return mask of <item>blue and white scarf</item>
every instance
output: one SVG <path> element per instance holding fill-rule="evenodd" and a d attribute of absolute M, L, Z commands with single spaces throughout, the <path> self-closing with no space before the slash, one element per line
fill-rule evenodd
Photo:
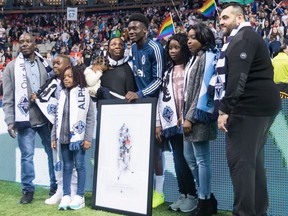
<path fill-rule="evenodd" d="M 172 67 L 168 69 L 168 70 L 164 75 L 162 88 L 160 92 L 158 102 L 157 109 L 159 113 L 159 118 L 160 118 L 163 134 L 166 138 L 172 137 L 173 136 L 177 134 L 182 134 L 183 130 L 182 126 L 180 127 L 177 126 L 177 122 L 179 117 L 177 115 L 176 107 L 173 90 L 172 73 L 173 75 L 173 67 Z"/>
<path fill-rule="evenodd" d="M 30 100 L 30 96 L 28 96 L 28 79 L 25 66 L 24 57 L 22 53 L 20 52 L 15 61 L 14 75 L 15 79 L 15 127 L 19 129 L 22 129 L 31 127 L 31 125 L 29 121 L 30 117 L 29 112 Z M 44 66 L 47 72 L 48 76 L 49 77 L 52 72 L 52 69 L 42 56 L 38 53 L 34 52 L 39 58 L 41 62 Z"/>
<path fill-rule="evenodd" d="M 214 115 L 214 105 L 213 94 L 209 94 L 208 90 L 209 84 L 215 72 L 215 68 L 218 56 L 217 53 L 213 53 L 212 51 L 206 51 L 205 56 L 205 65 L 202 83 L 201 86 L 197 104 L 196 108 L 194 112 L 193 118 L 198 121 L 208 123 L 216 120 L 217 116 Z"/>
<path fill-rule="evenodd" d="M 45 88 L 41 89 L 41 91 L 37 93 L 38 97 L 35 101 L 38 106 L 42 112 L 51 123 L 54 124 L 55 121 L 56 109 L 58 101 L 57 98 L 54 96 L 57 89 L 59 85 L 60 86 L 59 80 L 58 80 L 55 78 L 54 77 L 48 85 L 45 85 Z"/>
<path fill-rule="evenodd" d="M 215 67 L 218 55 L 217 50 L 210 50 L 201 55 L 204 51 L 200 51 L 189 63 L 187 69 L 185 73 L 185 86 L 184 90 L 185 94 L 185 100 L 186 102 L 188 97 L 187 92 L 188 92 L 187 88 L 193 88 L 194 94 L 193 92 L 194 97 L 199 97 L 192 100 L 198 101 L 193 112 L 192 118 L 198 122 L 208 123 L 213 122 L 218 118 L 214 113 L 214 91 L 212 95 L 208 90 L 208 86 L 215 72 Z M 193 79 L 195 83 L 196 82 L 201 82 L 199 91 L 192 86 L 186 86 L 194 83 L 188 84 L 190 83 L 189 78 Z M 198 70 L 204 70 L 203 71 Z M 200 92 L 198 93 L 196 91 Z"/>
<path fill-rule="evenodd" d="M 69 150 L 79 150 L 84 139 L 86 128 L 86 117 L 88 112 L 90 100 L 90 95 L 88 89 L 86 88 L 75 87 L 70 90 L 69 95 L 70 100 L 69 107 L 69 113 L 70 111 L 69 120 L 69 131 L 70 139 Z M 60 97 L 59 99 L 56 117 L 56 134 L 58 145 L 60 144 L 59 141 L 64 107 L 67 96 L 64 89 L 60 93 Z"/>
<path fill-rule="evenodd" d="M 227 41 L 223 46 L 221 50 L 219 58 L 216 65 L 216 72 L 213 76 L 209 85 L 209 91 L 213 91 L 214 92 L 215 110 L 218 110 L 219 104 L 221 100 L 225 95 L 226 72 L 225 70 L 226 68 L 226 51 L 230 43 L 234 37 L 239 31 L 241 29 L 244 27 L 251 26 L 250 22 L 243 22 L 236 28 L 232 30 L 228 38 L 227 37 Z"/>

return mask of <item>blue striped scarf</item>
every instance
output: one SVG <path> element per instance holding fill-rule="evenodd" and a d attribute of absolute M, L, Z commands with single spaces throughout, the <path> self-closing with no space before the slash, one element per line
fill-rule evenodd
<path fill-rule="evenodd" d="M 214 114 L 214 105 L 213 94 L 210 94 L 208 90 L 209 85 L 210 81 L 213 76 L 217 59 L 218 54 L 211 51 L 206 51 L 205 56 L 205 65 L 204 72 L 199 95 L 195 111 L 194 110 L 193 117 L 194 119 L 200 122 L 209 123 L 214 121 L 218 118 Z"/>
<path fill-rule="evenodd" d="M 225 95 L 226 75 L 226 51 L 230 43 L 234 37 L 239 31 L 241 29 L 244 27 L 251 26 L 250 22 L 243 22 L 236 28 L 232 30 L 228 38 L 227 37 L 227 41 L 222 47 L 218 61 L 217 61 L 215 73 L 212 78 L 209 84 L 209 92 L 214 92 L 214 101 L 215 111 L 218 111 L 218 108 L 221 100 Z"/>

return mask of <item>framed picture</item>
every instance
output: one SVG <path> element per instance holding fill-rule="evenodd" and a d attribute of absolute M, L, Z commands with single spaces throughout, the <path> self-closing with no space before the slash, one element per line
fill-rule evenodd
<path fill-rule="evenodd" d="M 147 98 L 134 101 L 136 102 L 129 103 L 124 100 L 102 100 L 98 102 L 97 129 L 94 170 L 92 208 L 117 213 L 128 215 L 152 215 L 152 209 L 153 170 L 153 150 L 155 137 L 156 111 L 156 98 Z"/>

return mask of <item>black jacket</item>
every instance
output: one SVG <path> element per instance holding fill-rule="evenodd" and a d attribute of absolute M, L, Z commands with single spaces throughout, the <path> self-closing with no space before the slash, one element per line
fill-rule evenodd
<path fill-rule="evenodd" d="M 268 116 L 276 114 L 280 110 L 281 102 L 279 92 L 273 80 L 273 67 L 270 59 L 268 50 L 263 39 L 250 27 L 243 27 L 234 37 L 230 43 L 226 51 L 226 72 L 227 76 L 226 85 L 226 92 L 224 97 L 221 102 L 219 109 L 227 114 L 231 113 L 254 116 Z"/>

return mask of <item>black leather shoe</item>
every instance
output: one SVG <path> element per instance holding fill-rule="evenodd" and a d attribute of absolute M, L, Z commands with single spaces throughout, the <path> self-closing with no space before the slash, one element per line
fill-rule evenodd
<path fill-rule="evenodd" d="M 23 192 L 23 195 L 20 201 L 20 204 L 28 204 L 32 202 L 34 194 L 34 192 Z"/>

